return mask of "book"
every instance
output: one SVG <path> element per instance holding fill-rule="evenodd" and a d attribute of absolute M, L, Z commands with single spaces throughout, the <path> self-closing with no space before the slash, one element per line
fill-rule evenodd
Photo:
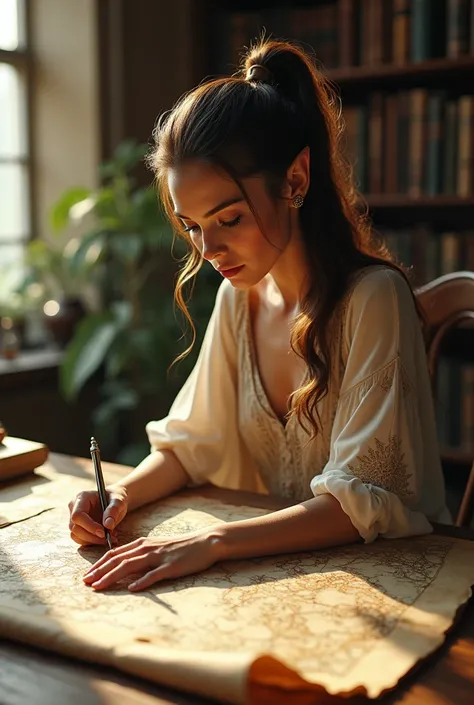
<path fill-rule="evenodd" d="M 49 449 L 45 444 L 11 436 L 6 436 L 0 446 L 0 481 L 8 480 L 15 477 L 33 472 L 37 468 L 45 463 L 49 454 Z"/>

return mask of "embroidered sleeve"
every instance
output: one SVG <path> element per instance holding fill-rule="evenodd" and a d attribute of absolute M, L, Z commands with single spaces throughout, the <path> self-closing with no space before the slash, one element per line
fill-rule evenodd
<path fill-rule="evenodd" d="M 425 515 L 415 510 L 422 484 L 423 464 L 422 435 L 417 401 L 412 375 L 416 374 L 413 349 L 421 340 L 421 333 L 409 288 L 399 274 L 384 269 L 367 276 L 357 287 L 347 310 L 345 326 L 345 372 L 332 430 L 330 458 L 322 473 L 312 479 L 311 486 L 314 495 L 329 493 L 337 498 L 343 509 L 366 542 L 374 540 L 378 534 L 390 537 L 429 533 L 432 529 Z"/>

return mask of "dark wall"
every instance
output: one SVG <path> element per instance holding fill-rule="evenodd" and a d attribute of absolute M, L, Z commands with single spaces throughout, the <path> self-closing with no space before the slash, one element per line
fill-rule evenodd
<path fill-rule="evenodd" d="M 97 5 L 102 156 L 108 158 L 117 144 L 124 138 L 134 138 L 146 143 L 150 138 L 157 116 L 172 106 L 179 96 L 201 80 L 205 72 L 203 44 L 205 40 L 205 17 L 201 0 L 101 0 Z"/>

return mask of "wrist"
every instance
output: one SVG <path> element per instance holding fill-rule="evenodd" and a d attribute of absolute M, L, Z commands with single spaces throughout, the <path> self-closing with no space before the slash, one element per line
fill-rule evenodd
<path fill-rule="evenodd" d="M 128 508 L 129 501 L 128 490 L 126 486 L 122 485 L 119 482 L 114 484 L 108 485 L 106 488 L 107 493 L 112 494 L 117 497 L 124 501 Z"/>
<path fill-rule="evenodd" d="M 224 523 L 206 529 L 204 533 L 204 538 L 205 542 L 210 548 L 215 561 L 215 562 L 227 560 L 231 558 L 227 537 L 226 529 L 227 525 Z"/>

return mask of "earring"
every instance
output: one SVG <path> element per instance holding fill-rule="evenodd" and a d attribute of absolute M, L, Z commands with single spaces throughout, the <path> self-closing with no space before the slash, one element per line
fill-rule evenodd
<path fill-rule="evenodd" d="M 301 208 L 304 203 L 304 198 L 302 195 L 298 194 L 293 197 L 292 202 L 292 206 L 295 208 Z"/>

